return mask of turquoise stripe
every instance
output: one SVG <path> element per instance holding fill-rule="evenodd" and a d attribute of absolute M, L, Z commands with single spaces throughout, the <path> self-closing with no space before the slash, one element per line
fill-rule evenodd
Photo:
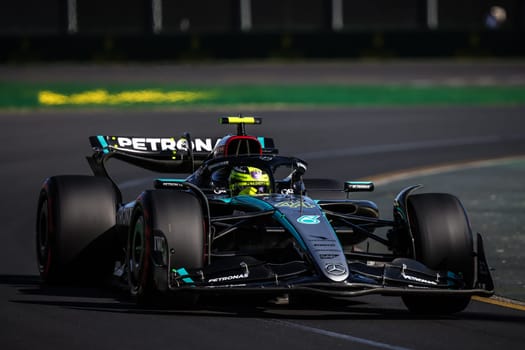
<path fill-rule="evenodd" d="M 108 146 L 108 144 L 105 139 L 104 136 L 98 135 L 97 138 L 99 142 L 103 149 L 104 154 L 105 153 L 109 153 Z"/>
<path fill-rule="evenodd" d="M 186 276 L 189 275 L 189 274 L 185 268 L 182 268 L 178 269 L 172 269 L 172 271 L 175 271 L 178 275 L 182 276 Z M 190 284 L 195 282 L 189 277 L 187 277 L 182 279 L 183 282 L 186 283 Z"/>
<path fill-rule="evenodd" d="M 184 276 L 188 275 L 188 272 L 184 269 L 186 268 L 181 268 L 176 270 L 175 271 L 175 272 L 182 276 Z"/>
<path fill-rule="evenodd" d="M 187 181 L 184 179 L 174 179 L 162 178 L 157 179 L 162 182 L 171 182 L 182 183 Z"/>

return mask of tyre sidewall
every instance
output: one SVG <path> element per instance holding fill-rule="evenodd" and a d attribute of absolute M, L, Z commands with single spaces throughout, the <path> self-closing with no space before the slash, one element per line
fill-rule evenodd
<path fill-rule="evenodd" d="M 136 297 L 139 303 L 150 303 L 170 289 L 169 283 L 171 270 L 175 269 L 184 268 L 189 270 L 202 268 L 204 263 L 204 221 L 200 202 L 192 193 L 172 190 L 149 190 L 142 193 L 137 200 L 133 211 L 131 224 L 128 232 L 127 255 L 129 288 L 132 296 Z M 132 256 L 135 227 L 141 217 L 143 221 L 143 241 L 145 245 L 139 269 L 134 269 Z M 155 251 L 156 257 L 154 262 L 153 255 L 154 239 L 161 238 L 166 241 L 166 261 L 159 260 L 159 252 Z"/>
<path fill-rule="evenodd" d="M 474 283 L 475 265 L 473 240 L 470 225 L 465 211 L 459 200 L 453 195 L 436 193 L 438 194 L 423 194 L 413 195 L 408 198 L 408 216 L 415 249 L 412 253 L 412 257 L 432 269 L 451 271 L 462 276 L 465 283 L 464 288 L 472 288 Z M 464 295 L 441 296 L 437 295 L 405 295 L 401 298 L 411 312 L 425 314 L 449 314 L 463 311 L 468 305 L 470 301 L 470 296 Z"/>
<path fill-rule="evenodd" d="M 128 272 L 128 282 L 131 295 L 142 302 L 149 294 L 153 292 L 152 288 L 150 263 L 151 239 L 151 217 L 148 208 L 149 201 L 143 196 L 136 205 L 133 211 L 132 219 L 128 234 L 127 252 Z M 142 249 L 140 259 L 136 259 L 135 243 L 137 243 L 137 239 L 141 239 Z M 142 236 L 138 237 L 136 230 L 139 229 L 136 225 L 141 225 Z M 137 267 L 133 266 L 135 261 L 141 264 Z"/>
<path fill-rule="evenodd" d="M 466 213 L 459 200 L 454 196 L 447 194 L 431 193 L 410 196 L 408 200 L 409 206 L 409 216 L 415 248 L 414 258 L 434 270 L 449 270 L 463 275 L 467 287 L 472 287 L 474 279 L 474 249 L 472 233 Z"/>
<path fill-rule="evenodd" d="M 112 243 L 116 220 L 117 196 L 112 184 L 108 179 L 99 177 L 80 175 L 65 175 L 48 178 L 43 184 L 38 201 L 36 232 L 37 260 L 41 277 L 44 282 L 57 283 L 63 282 L 67 283 L 84 280 L 103 279 L 102 275 L 111 271 L 111 256 L 113 248 Z M 47 240 L 41 236 L 42 214 L 47 216 L 46 230 Z M 47 247 L 43 250 L 42 241 L 47 241 Z"/>

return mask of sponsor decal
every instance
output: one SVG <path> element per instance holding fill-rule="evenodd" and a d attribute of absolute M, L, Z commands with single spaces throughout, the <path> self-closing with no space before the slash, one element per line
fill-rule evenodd
<path fill-rule="evenodd" d="M 244 274 L 239 274 L 221 277 L 213 278 L 208 280 L 209 283 L 223 282 L 228 281 L 242 279 L 248 278 L 248 273 L 242 273 Z"/>
<path fill-rule="evenodd" d="M 339 256 L 339 254 L 319 254 L 320 259 L 326 260 L 330 259 L 333 259 Z"/>
<path fill-rule="evenodd" d="M 405 273 L 405 269 L 407 269 L 407 265 L 403 264 L 401 275 L 403 278 L 407 280 L 425 284 L 434 285 L 438 285 L 438 283 L 437 282 L 424 279 L 413 276 L 408 275 Z"/>
<path fill-rule="evenodd" d="M 244 272 L 240 274 L 237 274 L 209 279 L 208 280 L 209 283 L 221 282 L 232 281 L 232 280 L 245 279 L 249 277 L 249 271 L 248 266 L 245 262 L 241 262 L 240 265 L 244 270 Z"/>
<path fill-rule="evenodd" d="M 313 238 L 309 240 L 312 241 L 336 241 L 333 239 L 329 239 L 328 237 L 322 236 L 312 235 L 308 237 Z"/>
<path fill-rule="evenodd" d="M 131 222 L 131 218 L 134 207 L 132 206 L 126 206 L 128 207 L 121 208 L 117 213 L 117 215 L 116 220 L 118 225 L 120 225 L 129 226 Z"/>
<path fill-rule="evenodd" d="M 329 263 L 325 264 L 325 269 L 327 272 L 328 273 L 335 276 L 339 276 L 344 275 L 347 271 L 346 267 L 344 265 L 335 263 Z"/>
<path fill-rule="evenodd" d="M 170 151 L 174 152 L 179 151 L 188 151 L 188 142 L 184 137 L 177 140 L 173 137 L 169 138 L 154 138 L 132 137 L 116 137 L 114 136 L 109 138 L 109 143 L 113 145 L 114 148 L 126 149 L 130 149 L 138 151 L 152 152 L 165 151 Z M 199 152 L 211 152 L 213 149 L 213 142 L 212 138 L 200 139 L 202 138 L 197 138 L 191 141 L 192 150 Z"/>
<path fill-rule="evenodd" d="M 319 224 L 320 222 L 320 216 L 318 215 L 303 215 L 297 219 L 297 223 L 298 222 L 302 224 L 312 225 Z"/>
<path fill-rule="evenodd" d="M 224 188 L 214 188 L 213 190 L 214 194 L 220 195 L 227 194 L 228 192 L 228 190 Z"/>
<path fill-rule="evenodd" d="M 180 188 L 184 188 L 187 186 L 183 183 L 177 182 L 172 182 L 159 180 L 160 183 L 162 187 L 169 187 Z"/>
<path fill-rule="evenodd" d="M 370 182 L 348 181 L 346 182 L 345 183 L 345 191 L 355 192 L 364 191 L 373 191 L 374 189 L 374 183 Z"/>
<path fill-rule="evenodd" d="M 158 236 L 154 236 L 154 247 L 154 251 L 160 253 L 160 254 L 162 258 L 162 263 L 167 266 L 168 260 L 168 252 L 167 243 L 164 237 Z"/>
<path fill-rule="evenodd" d="M 287 189 L 282 189 L 281 192 L 281 194 L 286 195 L 290 195 L 294 194 L 294 190 L 293 189 L 285 188 Z"/>
<path fill-rule="evenodd" d="M 160 252 L 164 252 L 165 250 L 165 241 L 163 237 L 158 236 L 154 236 L 154 251 Z"/>
<path fill-rule="evenodd" d="M 301 207 L 310 209 L 311 208 L 315 208 L 316 206 L 317 205 L 308 202 L 294 201 L 284 201 L 276 204 L 275 203 L 275 207 L 282 208 L 299 208 Z"/>
<path fill-rule="evenodd" d="M 367 190 L 371 188 L 371 186 L 367 184 L 352 184 L 348 186 L 351 189 L 360 190 L 358 189 Z"/>

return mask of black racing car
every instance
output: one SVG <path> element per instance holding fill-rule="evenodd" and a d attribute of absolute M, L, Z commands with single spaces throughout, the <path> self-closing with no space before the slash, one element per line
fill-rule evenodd
<path fill-rule="evenodd" d="M 272 139 L 246 135 L 245 124 L 261 124 L 261 118 L 245 117 L 224 117 L 219 122 L 237 125 L 237 133 L 223 137 L 216 144 L 210 139 L 192 139 L 188 133 L 179 139 L 109 136 L 89 137 L 95 153 L 87 158 L 95 176 L 61 175 L 46 179 L 39 195 L 36 231 L 37 257 L 43 282 L 50 283 L 89 282 L 111 278 L 127 288 L 139 302 L 152 302 L 158 297 L 182 292 L 199 294 L 233 292 L 291 296 L 309 294 L 350 297 L 372 294 L 400 296 L 410 311 L 429 313 L 452 313 L 464 310 L 473 295 L 489 296 L 493 294 L 493 284 L 485 257 L 481 235 L 473 236 L 464 208 L 456 196 L 439 193 L 413 194 L 418 185 L 403 189 L 394 200 L 394 220 L 380 219 L 377 205 L 370 201 L 349 199 L 350 192 L 373 191 L 373 183 L 346 181 L 341 191 L 347 195 L 331 200 L 310 198 L 304 175 L 307 163 L 299 158 L 279 156 Z M 107 172 L 106 162 L 114 158 L 158 173 L 191 174 L 183 178 L 157 178 L 152 188 L 144 190 L 134 201 L 124 204 L 120 188 Z M 365 240 L 374 240 L 386 246 L 388 253 L 372 253 L 359 248 Z M 380 227 L 385 234 L 375 233 Z"/>

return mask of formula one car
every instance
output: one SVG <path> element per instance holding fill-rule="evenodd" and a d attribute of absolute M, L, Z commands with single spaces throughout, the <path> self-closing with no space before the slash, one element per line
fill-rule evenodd
<path fill-rule="evenodd" d="M 256 293 L 272 295 L 325 295 L 339 297 L 351 297 L 372 294 L 400 296 L 410 311 L 421 313 L 454 313 L 465 309 L 473 295 L 491 296 L 493 284 L 485 257 L 481 234 L 473 236 L 465 211 L 458 199 L 450 194 L 431 193 L 413 194 L 418 185 L 403 189 L 394 199 L 393 220 L 380 219 L 377 205 L 371 201 L 350 199 L 350 192 L 373 191 L 373 182 L 346 181 L 339 191 L 341 199 L 310 199 L 305 174 L 308 163 L 298 158 L 280 156 L 271 138 L 246 135 L 246 124 L 261 124 L 260 117 L 220 117 L 220 123 L 236 125 L 237 133 L 223 137 L 214 146 L 211 139 L 192 139 L 189 133 L 178 139 L 110 136 L 91 136 L 90 140 L 94 153 L 87 158 L 95 176 L 73 175 L 54 176 L 45 180 L 39 196 L 36 231 L 37 257 L 43 281 L 47 283 L 85 282 L 108 277 L 124 285 L 139 302 L 153 302 L 157 297 L 178 293 Z M 187 174 L 182 177 L 157 178 L 151 189 L 144 190 L 134 201 L 124 204 L 120 189 L 108 173 L 106 162 L 111 159 L 117 159 L 158 173 Z M 370 252 L 358 246 L 366 240 L 374 240 L 387 247 L 386 253 Z M 374 232 L 380 228 L 386 232 L 382 235 Z"/>

